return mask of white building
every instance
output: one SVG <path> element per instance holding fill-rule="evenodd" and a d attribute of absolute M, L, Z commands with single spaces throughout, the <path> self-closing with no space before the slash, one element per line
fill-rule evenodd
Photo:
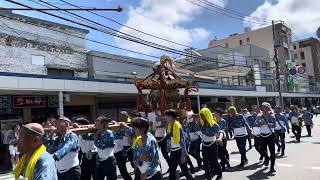
<path fill-rule="evenodd" d="M 63 75 L 77 77 L 87 77 L 87 64 L 85 51 L 86 47 L 86 42 L 83 38 L 85 38 L 89 31 L 77 28 L 42 20 L 7 12 L 0 12 L 0 53 L 1 61 L 0 72 L 6 72 L 23 73 L 45 75 Z M 78 36 L 82 38 L 79 38 L 74 36 Z"/>

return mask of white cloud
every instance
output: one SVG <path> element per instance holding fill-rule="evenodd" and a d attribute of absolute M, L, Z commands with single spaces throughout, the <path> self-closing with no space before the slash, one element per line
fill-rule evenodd
<path fill-rule="evenodd" d="M 185 28 L 184 23 L 192 23 L 196 16 L 200 15 L 203 9 L 184 0 L 142 0 L 138 6 L 129 8 L 128 19 L 125 24 L 126 25 L 157 36 L 166 39 L 186 45 L 190 45 L 195 42 L 205 40 L 209 37 L 210 33 L 209 31 L 201 27 Z M 183 49 L 184 47 L 167 42 L 135 31 L 122 26 L 120 29 L 121 32 L 136 36 L 142 39 L 179 49 Z M 163 54 L 152 48 L 134 43 L 121 39 L 116 38 L 116 42 L 119 46 L 130 49 L 149 54 Z M 210 1 L 219 5 L 225 7 L 227 0 L 210 0 Z"/>
<path fill-rule="evenodd" d="M 293 31 L 294 35 L 299 37 L 306 36 L 311 36 L 315 35 L 315 31 L 320 25 L 320 4 L 319 0 L 276 0 L 276 3 L 272 4 L 269 0 L 265 0 L 265 2 L 254 11 L 250 16 L 254 16 L 256 17 L 270 19 L 279 20 L 283 20 Z M 261 25 L 250 23 L 244 22 L 245 26 L 248 26 L 254 29 L 261 27 Z M 246 17 L 245 20 L 249 20 Z"/>

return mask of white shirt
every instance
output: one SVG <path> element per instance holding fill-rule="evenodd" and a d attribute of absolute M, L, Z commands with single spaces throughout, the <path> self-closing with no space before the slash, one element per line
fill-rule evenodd
<path fill-rule="evenodd" d="M 115 145 L 113 149 L 114 150 L 114 154 L 115 153 L 119 152 L 123 150 L 123 140 L 121 139 L 115 139 L 114 141 Z"/>
<path fill-rule="evenodd" d="M 269 134 L 273 132 L 274 130 L 275 129 L 271 128 L 267 125 L 260 125 L 260 133 L 263 134 Z"/>
<path fill-rule="evenodd" d="M 79 142 L 81 150 L 83 153 L 87 153 L 91 151 L 91 152 L 96 151 L 97 151 L 97 149 L 95 145 L 94 144 L 94 140 L 85 140 L 81 137 L 83 136 L 79 136 Z"/>
<path fill-rule="evenodd" d="M 108 159 L 109 157 L 114 156 L 113 149 L 114 148 L 110 148 L 100 149 L 98 147 L 98 151 L 99 161 L 103 161 Z"/>
<path fill-rule="evenodd" d="M 234 128 L 234 136 L 244 136 L 248 135 L 246 128 L 247 127 L 241 127 L 239 128 Z"/>
<path fill-rule="evenodd" d="M 174 140 L 172 136 L 171 138 L 171 149 L 175 149 L 176 150 L 180 149 L 180 143 L 178 144 L 174 144 Z"/>
<path fill-rule="evenodd" d="M 284 127 L 285 128 L 286 127 L 285 122 L 281 121 L 278 122 L 278 121 L 276 121 L 276 126 L 275 126 L 275 130 L 280 130 L 283 129 L 282 127 Z M 279 123 L 280 122 L 280 124 Z M 281 124 L 281 126 L 280 125 Z M 282 127 L 281 127 L 282 126 Z"/>

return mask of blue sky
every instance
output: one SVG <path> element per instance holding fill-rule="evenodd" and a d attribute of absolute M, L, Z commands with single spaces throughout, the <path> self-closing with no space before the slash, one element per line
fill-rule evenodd
<path fill-rule="evenodd" d="M 216 38 L 220 39 L 234 33 L 243 32 L 244 26 L 249 26 L 254 29 L 262 26 L 254 23 L 244 23 L 243 18 L 235 19 L 207 10 L 187 1 L 197 2 L 199 0 L 97 0 L 66 0 L 70 3 L 86 7 L 114 8 L 119 5 L 125 10 L 121 13 L 115 12 L 96 12 L 102 15 L 106 16 L 129 26 L 157 36 L 200 49 L 207 47 L 209 40 Z M 320 25 L 320 14 L 319 16 L 320 3 L 312 0 L 306 0 L 301 4 L 302 0 L 206 0 L 219 6 L 239 12 L 246 15 L 250 15 L 261 18 L 276 19 L 284 20 L 294 31 L 294 38 L 301 38 L 313 36 L 316 29 L 315 27 Z M 115 39 L 114 37 L 90 30 L 89 38 L 94 39 L 118 46 L 152 55 L 160 56 L 165 53 L 159 51 L 119 39 Z M 180 46 L 157 39 L 141 34 L 102 18 L 86 12 L 79 12 L 79 14 L 110 27 L 141 38 L 177 49 L 183 50 L 185 47 Z M 135 54 L 88 42 L 88 49 L 104 51 L 105 52 L 125 55 L 136 56 Z M 65 21 L 35 12 L 27 11 L 29 12 L 15 12 L 17 13 L 66 24 L 76 26 Z M 58 0 L 43 0 L 53 3 L 57 6 L 62 7 L 70 7 Z M 29 0 L 15 0 L 34 7 L 42 7 Z M 3 7 L 19 7 L 1 0 L 0 5 Z M 301 15 L 305 16 L 305 19 L 301 19 Z M 300 27 L 303 21 L 304 26 Z M 174 56 L 172 53 L 168 55 Z"/>

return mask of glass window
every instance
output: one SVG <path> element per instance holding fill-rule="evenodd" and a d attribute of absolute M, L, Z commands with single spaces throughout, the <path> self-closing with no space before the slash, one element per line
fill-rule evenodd
<path fill-rule="evenodd" d="M 240 45 L 244 44 L 242 42 L 242 40 L 239 41 Z"/>
<path fill-rule="evenodd" d="M 297 54 L 295 53 L 294 55 L 294 59 L 297 59 Z"/>
<path fill-rule="evenodd" d="M 305 55 L 304 52 L 300 52 L 300 55 L 301 59 L 305 59 Z"/>
<path fill-rule="evenodd" d="M 249 45 L 250 42 L 250 38 L 248 36 L 246 40 Z"/>
<path fill-rule="evenodd" d="M 73 70 L 61 69 L 52 68 L 48 68 L 47 70 L 47 74 L 48 76 L 61 77 L 74 77 L 74 72 Z"/>

